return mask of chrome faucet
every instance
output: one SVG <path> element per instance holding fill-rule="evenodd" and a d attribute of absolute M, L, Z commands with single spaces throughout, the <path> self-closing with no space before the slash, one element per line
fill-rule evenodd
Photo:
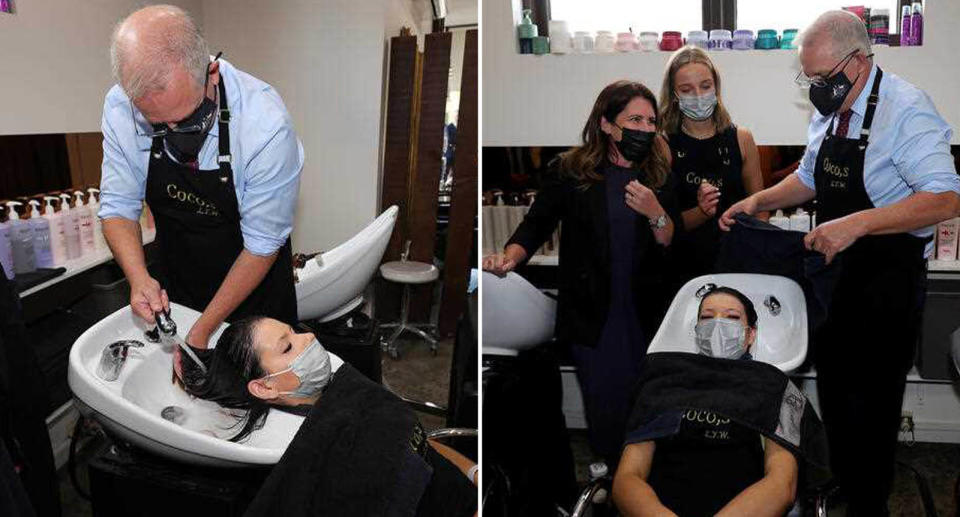
<path fill-rule="evenodd" d="M 169 311 L 157 311 L 155 315 L 156 326 L 151 330 L 145 331 L 144 334 L 147 340 L 152 343 L 159 343 L 163 337 L 173 337 L 177 332 L 177 326 L 170 316 Z"/>
<path fill-rule="evenodd" d="M 113 381 L 117 379 L 126 360 L 129 348 L 132 347 L 141 348 L 145 346 L 142 342 L 134 340 L 122 340 L 110 344 L 104 348 L 97 371 L 98 376 L 107 381 Z"/>

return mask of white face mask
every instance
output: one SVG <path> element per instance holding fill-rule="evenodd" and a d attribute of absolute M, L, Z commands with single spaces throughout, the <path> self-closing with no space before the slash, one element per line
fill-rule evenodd
<path fill-rule="evenodd" d="M 282 395 L 290 395 L 303 398 L 311 397 L 323 389 L 329 382 L 331 375 L 331 366 L 329 354 L 320 344 L 318 340 L 314 339 L 291 363 L 288 368 L 268 375 L 261 379 L 265 380 L 292 370 L 301 382 L 295 390 L 278 392 Z"/>
<path fill-rule="evenodd" d="M 700 121 L 708 119 L 713 113 L 717 104 L 717 100 L 715 90 L 700 96 L 682 96 L 678 94 L 678 102 L 680 110 L 686 117 L 696 121 Z"/>
<path fill-rule="evenodd" d="M 700 321 L 695 325 L 696 343 L 701 354 L 713 357 L 731 359 L 738 359 L 746 353 L 745 345 L 747 336 L 746 327 L 739 321 L 726 318 L 713 318 Z"/>

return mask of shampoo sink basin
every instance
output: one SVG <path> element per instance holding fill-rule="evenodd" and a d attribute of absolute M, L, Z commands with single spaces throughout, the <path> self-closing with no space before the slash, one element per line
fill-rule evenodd
<path fill-rule="evenodd" d="M 197 465 L 224 467 L 238 467 L 276 464 L 301 425 L 303 418 L 278 410 L 270 411 L 263 426 L 241 444 L 225 440 L 239 429 L 232 427 L 236 421 L 230 411 L 208 401 L 192 398 L 172 382 L 172 349 L 167 345 L 150 343 L 142 336 L 147 327 L 126 306 L 102 320 L 81 335 L 70 350 L 68 382 L 82 413 L 96 420 L 115 435 L 155 454 Z M 97 369 L 104 348 L 118 340 L 139 340 L 145 345 L 141 348 L 131 348 L 116 380 L 108 381 L 98 376 Z M 185 334 L 201 314 L 183 306 L 171 303 L 171 317 Z M 226 324 L 209 339 L 213 347 Z"/>
<path fill-rule="evenodd" d="M 376 272 L 390 239 L 399 209 L 395 205 L 390 207 L 365 228 L 348 240 L 335 248 L 309 260 L 297 273 L 299 281 L 295 284 L 298 308 L 298 321 L 317 319 L 328 321 L 343 315 L 358 307 L 363 301 L 362 294 Z"/>
<path fill-rule="evenodd" d="M 511 272 L 502 278 L 488 272 L 483 272 L 481 292 L 483 306 L 482 317 L 482 350 L 483 354 L 502 355 L 514 355 L 551 340 L 554 334 L 554 328 L 557 302 L 546 295 L 518 274 Z"/>
<path fill-rule="evenodd" d="M 674 298 L 662 323 L 648 349 L 648 353 L 669 351 L 697 353 L 694 330 L 698 314 L 701 289 L 709 284 L 734 288 L 746 295 L 753 303 L 758 315 L 757 336 L 751 351 L 754 360 L 766 362 L 788 373 L 799 367 L 806 357 L 808 340 L 807 314 L 804 295 L 798 283 L 785 277 L 759 274 L 718 274 L 701 276 L 690 281 L 682 287 Z"/>

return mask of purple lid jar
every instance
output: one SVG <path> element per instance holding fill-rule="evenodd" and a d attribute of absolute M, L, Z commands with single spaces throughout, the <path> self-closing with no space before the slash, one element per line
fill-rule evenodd
<path fill-rule="evenodd" d="M 709 50 L 727 50 L 732 49 L 732 36 L 731 31 L 723 29 L 715 29 L 710 31 L 709 42 Z"/>
<path fill-rule="evenodd" d="M 752 50 L 755 42 L 753 32 L 752 30 L 736 30 L 733 35 L 733 39 L 732 48 L 735 50 Z"/>

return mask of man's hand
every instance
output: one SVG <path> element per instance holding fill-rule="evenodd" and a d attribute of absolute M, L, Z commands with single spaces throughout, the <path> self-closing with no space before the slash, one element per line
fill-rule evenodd
<path fill-rule="evenodd" d="M 625 201 L 628 206 L 636 212 L 647 217 L 649 219 L 654 219 L 665 213 L 653 191 L 636 180 L 632 180 L 625 186 Z"/>
<path fill-rule="evenodd" d="M 754 194 L 736 203 L 726 210 L 721 216 L 719 220 L 719 226 L 724 231 L 729 231 L 732 226 L 735 222 L 734 216 L 740 213 L 748 215 L 755 215 L 758 210 L 757 203 Z"/>
<path fill-rule="evenodd" d="M 155 315 L 156 312 L 165 311 L 169 311 L 169 300 L 166 292 L 155 279 L 149 276 L 131 282 L 130 306 L 133 311 L 150 325 L 156 324 Z"/>
<path fill-rule="evenodd" d="M 716 213 L 720 197 L 720 190 L 715 186 L 705 181 L 699 185 L 697 196 L 697 204 L 701 211 L 708 217 L 713 217 Z"/>
<path fill-rule="evenodd" d="M 867 232 L 856 213 L 851 215 L 828 222 L 818 226 L 808 233 L 804 239 L 805 247 L 809 250 L 814 250 L 826 256 L 825 264 L 830 264 L 836 255 L 847 248 Z"/>

